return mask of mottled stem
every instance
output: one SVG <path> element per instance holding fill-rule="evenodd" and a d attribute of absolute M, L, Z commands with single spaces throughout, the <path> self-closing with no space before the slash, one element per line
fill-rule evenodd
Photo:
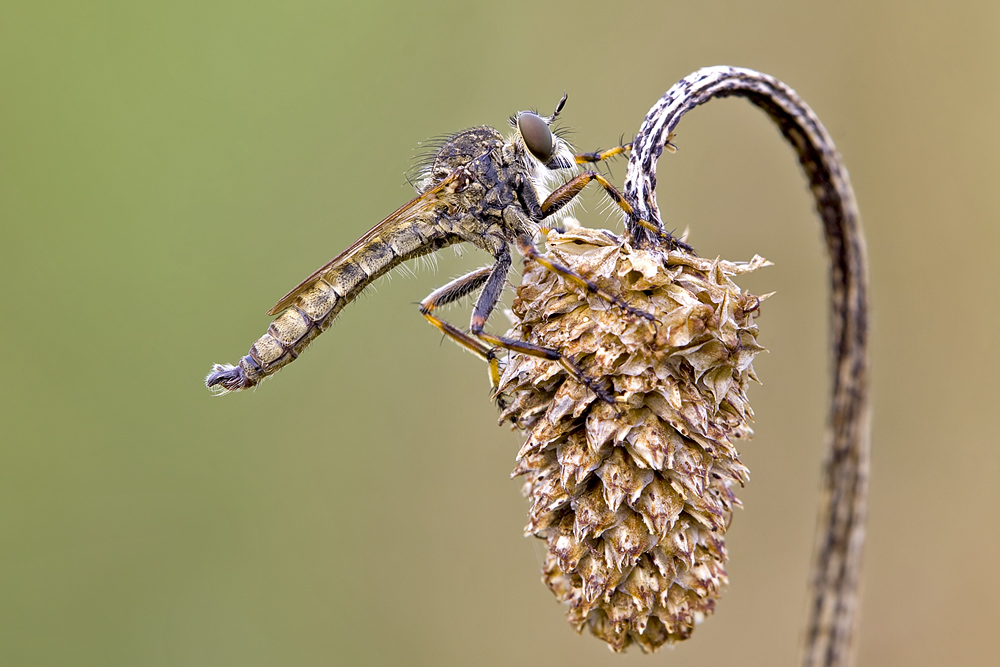
<path fill-rule="evenodd" d="M 639 217 L 663 229 L 655 194 L 657 160 L 672 132 L 685 112 L 716 97 L 743 96 L 766 112 L 796 151 L 808 179 L 824 229 L 830 264 L 833 383 L 826 457 L 823 470 L 822 495 L 808 623 L 802 663 L 811 666 L 848 665 L 851 661 L 857 614 L 870 458 L 870 414 L 868 394 L 868 270 L 860 216 L 850 180 L 831 139 L 815 114 L 790 88 L 774 78 L 752 70 L 729 67 L 709 67 L 699 70 L 676 83 L 649 111 L 636 138 L 628 166 L 624 193 Z M 629 240 L 638 245 L 650 246 L 658 242 L 655 233 L 627 220 Z"/>

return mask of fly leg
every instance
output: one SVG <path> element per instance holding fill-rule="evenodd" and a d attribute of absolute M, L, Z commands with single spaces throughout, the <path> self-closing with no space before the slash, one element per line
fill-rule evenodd
<path fill-rule="evenodd" d="M 564 207 L 583 190 L 586 185 L 595 180 L 602 186 L 607 194 L 612 200 L 632 221 L 654 233 L 658 237 L 665 242 L 667 247 L 673 249 L 678 247 L 690 251 L 694 251 L 690 246 L 674 238 L 649 221 L 638 219 L 632 206 L 627 202 L 622 194 L 602 175 L 594 171 L 588 171 L 571 179 L 551 193 L 541 204 L 541 209 L 544 217 L 548 217 Z"/>
<path fill-rule="evenodd" d="M 626 152 L 632 149 L 634 143 L 630 142 L 604 151 L 599 151 L 590 153 L 574 154 L 576 164 L 599 162 L 616 156 Z M 676 153 L 677 147 L 670 141 L 675 135 L 671 132 L 665 143 L 666 150 L 671 153 Z"/>
<path fill-rule="evenodd" d="M 615 195 L 627 212 L 631 213 L 633 209 L 619 192 L 602 176 L 594 171 L 574 178 L 550 194 L 543 203 L 539 204 L 532 188 L 521 187 L 519 191 L 526 209 L 534 222 L 544 225 L 544 220 L 562 208 L 592 180 L 597 180 Z M 628 304 L 625 300 L 602 289 L 594 282 L 580 275 L 569 268 L 554 262 L 542 256 L 538 251 L 530 235 L 521 235 L 516 238 L 517 247 L 523 256 L 536 261 L 547 269 L 556 273 L 587 291 L 609 301 L 630 316 L 639 317 L 655 324 L 656 320 L 651 314 Z M 504 212 L 511 215 L 515 218 L 507 223 L 515 229 L 524 223 L 517 219 L 517 214 L 513 208 L 509 208 Z"/>
<path fill-rule="evenodd" d="M 432 324 L 452 340 L 489 363 L 491 380 L 494 390 L 500 386 L 500 369 L 495 349 L 500 348 L 557 362 L 576 380 L 592 391 L 602 400 L 614 404 L 614 399 L 592 379 L 586 376 L 575 363 L 557 350 L 485 332 L 484 327 L 500 298 L 511 264 L 511 258 L 505 244 L 498 249 L 496 262 L 493 266 L 480 268 L 447 284 L 436 290 L 420 303 L 420 313 Z M 470 294 L 482 286 L 482 291 L 475 304 L 471 322 L 471 335 L 432 314 L 434 309 Z"/>
<path fill-rule="evenodd" d="M 595 180 L 603 187 L 610 198 L 630 217 L 635 218 L 634 209 L 625 200 L 624 196 L 602 175 L 594 171 L 587 171 L 573 178 L 554 190 L 541 204 L 541 209 L 544 217 L 548 217 L 560 210 L 579 194 L 587 184 Z"/>
<path fill-rule="evenodd" d="M 420 303 L 420 312 L 428 322 L 465 349 L 488 362 L 492 387 L 498 387 L 500 378 L 499 362 L 494 353 L 494 349 L 480 340 L 432 314 L 436 308 L 451 303 L 476 291 L 486 282 L 496 267 L 488 266 L 476 270 L 454 280 L 435 290 Z"/>
<path fill-rule="evenodd" d="M 598 163 L 615 157 L 631 150 L 634 145 L 631 143 L 622 143 L 610 149 L 586 153 L 573 154 L 571 160 L 561 156 L 555 157 L 545 165 L 549 170 L 570 169 L 578 165 L 590 163 Z M 672 152 L 676 149 L 668 141 L 666 148 Z"/>
<path fill-rule="evenodd" d="M 474 308 L 471 323 L 471 331 L 474 336 L 496 347 L 557 362 L 576 380 L 595 393 L 599 399 L 613 405 L 615 400 L 607 391 L 591 378 L 584 374 L 573 360 L 554 349 L 485 332 L 484 328 L 489 316 L 495 308 L 505 283 L 511 263 L 509 251 L 504 243 L 497 254 L 497 260 L 487 279 Z"/>
<path fill-rule="evenodd" d="M 632 149 L 634 143 L 630 142 L 626 144 L 621 144 L 608 150 L 589 153 L 575 154 L 574 156 L 576 164 L 600 162 L 624 153 Z M 670 141 L 675 135 L 671 132 L 665 143 L 666 150 L 671 153 L 676 153 L 677 147 Z"/>
<path fill-rule="evenodd" d="M 523 236 L 518 238 L 516 242 L 519 251 L 524 257 L 535 261 L 547 269 L 559 275 L 588 292 L 596 295 L 612 303 L 620 309 L 631 316 L 641 318 L 655 324 L 655 316 L 631 305 L 619 296 L 610 293 L 602 289 L 594 282 L 580 275 L 571 269 L 553 261 L 541 255 L 530 237 Z"/>
<path fill-rule="evenodd" d="M 633 147 L 631 142 L 627 144 L 621 144 L 613 148 L 603 151 L 599 151 L 590 153 L 574 154 L 576 164 L 600 162 L 611 158 L 629 151 Z"/>
<path fill-rule="evenodd" d="M 572 162 L 565 158 L 561 157 L 554 158 L 545 166 L 551 170 L 569 169 L 581 164 L 590 163 L 596 163 L 604 161 L 625 153 L 632 149 L 633 144 L 631 142 L 626 144 L 622 143 L 617 146 L 607 150 L 587 153 L 574 154 Z M 558 223 L 547 227 L 543 224 L 543 229 L 553 229 L 559 232 L 565 231 Z"/>

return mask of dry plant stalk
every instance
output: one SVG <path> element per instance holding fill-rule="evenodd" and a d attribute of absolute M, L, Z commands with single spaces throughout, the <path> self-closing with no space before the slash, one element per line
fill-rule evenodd
<path fill-rule="evenodd" d="M 760 299 L 740 292 L 730 277 L 766 264 L 758 257 L 745 264 L 700 259 L 668 241 L 655 200 L 655 165 L 683 113 L 715 97 L 742 96 L 766 111 L 795 149 L 807 175 L 823 223 L 831 267 L 833 390 L 810 613 L 802 663 L 808 665 L 845 665 L 851 662 L 864 534 L 870 442 L 867 378 L 867 266 L 858 210 L 847 173 L 826 130 L 796 93 L 772 77 L 747 69 L 714 66 L 691 74 L 670 89 L 649 112 L 636 138 L 626 177 L 625 198 L 633 209 L 622 240 L 607 232 L 579 230 L 549 237 L 549 253 L 561 263 L 657 318 L 657 325 L 625 316 L 613 305 L 578 292 L 576 285 L 529 262 L 514 305 L 515 334 L 535 344 L 560 349 L 617 398 L 614 406 L 598 399 L 556 364 L 512 354 L 498 392 L 506 406 L 502 415 L 528 434 L 514 473 L 526 477 L 525 493 L 532 502 L 527 532 L 546 540 L 549 550 L 542 576 L 559 600 L 570 605 L 569 620 L 579 629 L 586 627 L 620 651 L 634 641 L 645 651 L 689 636 L 696 622 L 712 611 L 721 586 L 726 583 L 724 533 L 737 502 L 731 488 L 747 479 L 732 441 L 750 434 L 745 390 L 758 347 L 753 319 Z"/>

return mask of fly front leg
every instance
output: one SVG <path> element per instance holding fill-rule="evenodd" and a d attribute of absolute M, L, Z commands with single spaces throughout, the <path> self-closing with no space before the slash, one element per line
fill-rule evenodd
<path fill-rule="evenodd" d="M 588 153 L 572 154 L 572 160 L 560 155 L 554 157 L 544 165 L 551 170 L 570 169 L 581 164 L 601 162 L 622 154 L 632 149 L 633 143 L 622 144 L 607 150 Z"/>
<path fill-rule="evenodd" d="M 620 144 L 620 145 L 607 150 L 588 153 L 574 154 L 575 161 L 577 165 L 587 163 L 593 163 L 603 161 L 624 153 L 632 149 L 633 143 Z"/>
<path fill-rule="evenodd" d="M 588 153 L 574 154 L 575 164 L 580 164 L 600 162 L 622 154 L 632 149 L 634 143 L 623 143 L 610 149 Z M 667 151 L 671 153 L 675 153 L 678 148 L 670 141 L 674 135 L 671 131 L 664 146 Z"/>

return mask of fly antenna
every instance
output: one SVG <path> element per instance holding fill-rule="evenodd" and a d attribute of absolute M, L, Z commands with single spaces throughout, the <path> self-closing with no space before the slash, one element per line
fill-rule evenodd
<path fill-rule="evenodd" d="M 555 121 L 555 120 L 563 108 L 566 102 L 568 96 L 565 90 L 563 94 L 557 105 L 554 111 L 547 119 L 548 124 L 550 124 Z"/>

